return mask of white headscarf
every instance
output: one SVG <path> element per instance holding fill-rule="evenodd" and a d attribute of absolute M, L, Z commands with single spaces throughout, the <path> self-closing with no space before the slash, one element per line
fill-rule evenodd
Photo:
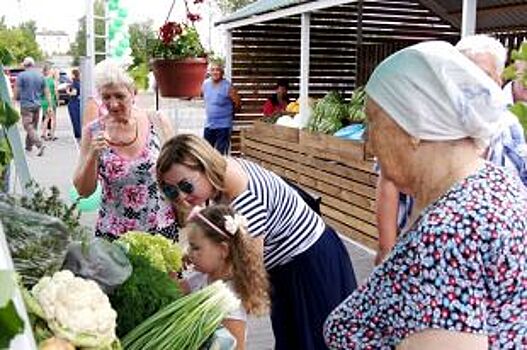
<path fill-rule="evenodd" d="M 395 122 L 411 135 L 421 140 L 454 140 L 470 137 L 478 141 L 479 145 L 486 146 L 493 135 L 501 130 L 500 116 L 506 113 L 506 98 L 500 87 L 477 66 L 449 43 L 438 41 L 430 41 L 408 47 L 388 57 L 375 69 L 366 86 L 366 92 L 378 105 L 382 107 Z"/>

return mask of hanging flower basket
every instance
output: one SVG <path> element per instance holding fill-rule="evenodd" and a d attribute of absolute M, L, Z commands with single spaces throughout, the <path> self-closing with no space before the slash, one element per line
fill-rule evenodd
<path fill-rule="evenodd" d="M 187 98 L 200 96 L 201 92 L 201 87 L 206 75 L 207 67 L 207 60 L 204 58 L 183 58 L 181 59 L 152 59 L 152 65 L 153 71 L 160 93 L 162 97 L 172 97 Z"/>

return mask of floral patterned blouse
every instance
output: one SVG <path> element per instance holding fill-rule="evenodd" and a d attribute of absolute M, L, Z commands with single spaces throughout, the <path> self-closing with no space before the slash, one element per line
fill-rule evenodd
<path fill-rule="evenodd" d="M 96 236 L 102 236 L 110 239 L 114 239 L 131 230 L 137 230 L 155 233 L 160 233 L 170 238 L 177 239 L 178 226 L 174 210 L 169 204 L 164 201 L 157 186 L 154 174 L 156 161 L 160 150 L 160 142 L 154 126 L 151 121 L 149 135 L 145 146 L 138 157 L 131 159 L 121 156 L 109 147 L 103 150 L 99 157 L 98 175 L 102 188 L 102 202 L 96 226 Z M 97 120 L 92 123 L 90 130 L 100 130 L 100 122 Z"/>
<path fill-rule="evenodd" d="M 488 335 L 489 349 L 527 349 L 527 201 L 519 180 L 502 169 L 489 163 L 480 171 L 459 182 L 437 201 L 424 210 L 420 217 L 408 231 L 398 238 L 398 242 L 385 262 L 374 270 L 365 284 L 354 292 L 331 313 L 325 323 L 324 332 L 325 339 L 330 349 L 393 349 L 409 335 L 427 329 L 440 329 Z"/>

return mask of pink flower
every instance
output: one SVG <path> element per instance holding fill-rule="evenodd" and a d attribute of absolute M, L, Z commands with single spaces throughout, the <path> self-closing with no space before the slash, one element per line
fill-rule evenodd
<path fill-rule="evenodd" d="M 136 210 L 139 209 L 146 204 L 148 196 L 148 190 L 147 186 L 143 185 L 128 185 L 123 188 L 122 199 L 123 197 L 123 203 L 126 207 L 130 207 Z"/>
<path fill-rule="evenodd" d="M 106 172 L 107 170 L 109 180 L 116 180 L 125 176 L 128 172 L 128 164 L 119 157 L 112 157 L 106 164 Z"/>

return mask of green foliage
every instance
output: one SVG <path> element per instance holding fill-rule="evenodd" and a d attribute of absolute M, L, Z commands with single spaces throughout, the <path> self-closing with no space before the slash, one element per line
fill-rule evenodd
<path fill-rule="evenodd" d="M 0 270 L 0 286 L 3 286 L 0 290 L 0 349 L 8 348 L 11 341 L 15 336 L 23 331 L 24 325 L 23 321 L 20 317 L 12 300 L 14 294 L 16 283 L 13 271 L 4 271 Z"/>
<path fill-rule="evenodd" d="M 33 57 L 35 60 L 39 60 L 43 58 L 43 54 L 38 45 L 35 39 L 36 26 L 34 21 L 25 22 L 16 27 L 7 27 L 3 21 L 0 24 L 0 58 L 4 64 L 12 64 L 20 62 L 26 57 L 29 56 Z"/>
<path fill-rule="evenodd" d="M 218 5 L 220 9 L 224 14 L 228 14 L 236 11 L 256 1 L 257 0 L 215 0 Z"/>
<path fill-rule="evenodd" d="M 70 49 L 71 54 L 73 57 L 73 65 L 78 66 L 80 62 L 80 57 L 86 56 L 86 16 L 84 16 L 79 19 L 79 28 L 76 35 L 75 41 L 71 44 Z M 97 16 L 104 17 L 105 13 L 105 6 L 103 0 L 96 0 L 94 6 L 94 15 Z M 100 20 L 95 20 L 94 23 L 96 33 L 103 36 L 106 30 L 104 21 Z M 105 52 L 105 40 L 101 38 L 95 38 L 95 52 Z M 97 63 L 105 58 L 99 55 L 95 58 Z"/>
<path fill-rule="evenodd" d="M 172 59 L 176 59 L 197 57 L 201 57 L 205 56 L 205 51 L 201 43 L 198 32 L 194 26 L 184 26 L 182 33 L 176 36 L 168 42 L 165 42 L 159 38 L 154 40 L 151 47 L 152 47 L 151 57 L 155 58 Z"/>
<path fill-rule="evenodd" d="M 527 132 L 527 103 L 521 102 L 517 102 L 509 108 L 511 112 L 517 116 L 525 132 L 526 130 Z"/>
<path fill-rule="evenodd" d="M 138 89 L 146 89 L 148 86 L 148 78 L 149 68 L 147 62 L 143 62 L 138 65 L 134 67 L 133 67 L 129 70 L 130 76 L 134 79 L 135 85 Z"/>
<path fill-rule="evenodd" d="M 503 73 L 503 78 L 506 80 L 518 80 L 522 82 L 524 86 L 527 86 L 527 41 L 524 41 L 518 50 L 513 50 L 511 54 L 511 59 L 512 63 L 506 67 Z"/>
<path fill-rule="evenodd" d="M 156 34 L 153 28 L 153 20 L 149 20 L 144 22 L 130 24 L 129 28 L 130 42 L 130 46 L 132 50 L 133 63 L 131 67 L 137 67 L 144 63 L 148 64 L 150 58 L 149 53 L 153 50 L 152 46 L 156 38 Z"/>
<path fill-rule="evenodd" d="M 178 298 L 183 296 L 177 284 L 170 278 L 168 274 L 159 270 L 152 266 L 148 260 L 141 256 L 133 254 L 128 256 L 133 268 L 132 274 L 110 297 L 110 301 L 112 306 L 118 315 L 117 322 L 117 336 L 122 337 L 155 313 Z"/>

